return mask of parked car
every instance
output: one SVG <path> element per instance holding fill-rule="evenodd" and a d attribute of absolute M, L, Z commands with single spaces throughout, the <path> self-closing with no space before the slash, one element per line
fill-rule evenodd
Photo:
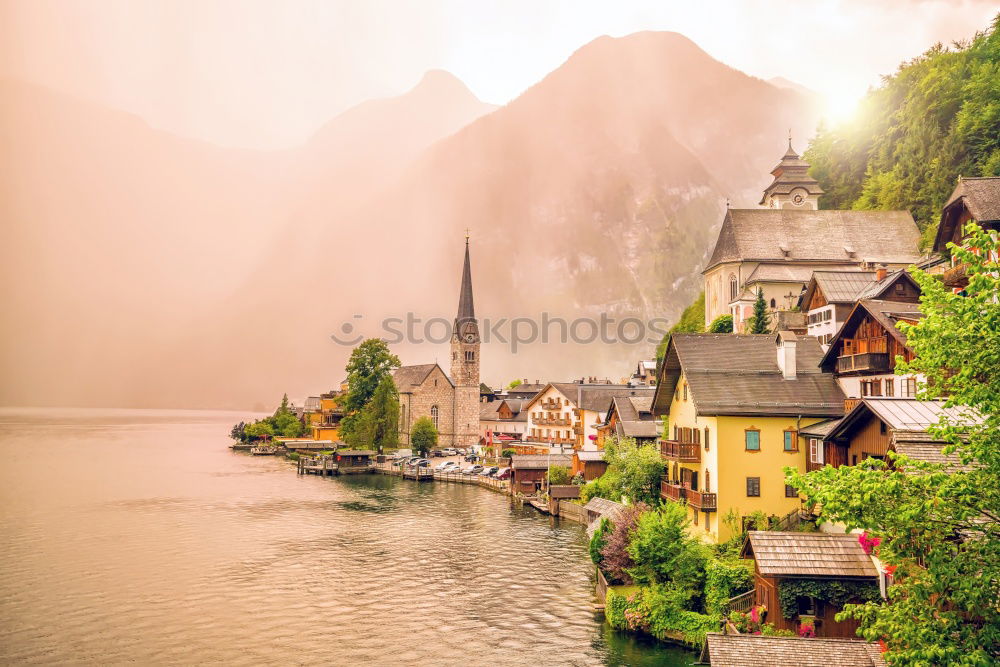
<path fill-rule="evenodd" d="M 444 455 L 443 451 L 441 450 L 432 450 L 429 454 L 430 457 L 443 457 Z"/>
<path fill-rule="evenodd" d="M 414 466 L 419 468 L 426 467 L 431 467 L 431 461 L 427 459 L 420 459 L 415 462 Z"/>
<path fill-rule="evenodd" d="M 482 476 L 487 477 L 491 477 L 499 471 L 499 466 L 491 466 L 489 467 L 485 467 L 483 471 L 479 473 L 481 477 Z"/>
<path fill-rule="evenodd" d="M 483 466 L 479 465 L 474 465 L 462 470 L 463 475 L 477 475 L 483 470 Z"/>
<path fill-rule="evenodd" d="M 458 448 L 455 450 L 457 455 L 461 455 L 464 456 L 469 452 L 464 448 Z"/>
<path fill-rule="evenodd" d="M 504 467 L 505 468 L 500 468 L 497 472 L 493 477 L 499 480 L 504 480 L 509 479 L 510 475 L 510 468 Z"/>
<path fill-rule="evenodd" d="M 458 464 L 454 461 L 445 461 L 435 466 L 435 470 L 443 472 L 446 472 L 458 467 Z"/>
<path fill-rule="evenodd" d="M 405 463 L 407 466 L 411 466 L 415 465 L 417 461 L 420 461 L 422 457 L 416 456 L 407 459 Z"/>
<path fill-rule="evenodd" d="M 475 463 L 478 459 L 477 455 L 471 454 L 466 456 L 465 456 L 464 460 L 467 462 L 471 463 Z"/>
<path fill-rule="evenodd" d="M 458 450 L 454 448 L 446 448 L 442 450 L 445 456 L 454 456 L 458 455 Z"/>

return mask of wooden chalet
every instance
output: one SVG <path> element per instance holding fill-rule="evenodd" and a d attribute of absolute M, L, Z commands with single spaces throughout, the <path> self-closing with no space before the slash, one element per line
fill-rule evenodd
<path fill-rule="evenodd" d="M 597 427 L 597 442 L 599 447 L 603 447 L 604 440 L 609 436 L 630 437 L 635 439 L 638 444 L 655 444 L 660 434 L 659 422 L 652 413 L 652 391 L 643 396 L 617 396 L 612 398 L 606 410 L 606 416 L 603 423 Z"/>
<path fill-rule="evenodd" d="M 855 407 L 823 436 L 824 448 L 824 462 L 835 467 L 843 465 L 854 465 L 867 458 L 884 459 L 888 451 L 892 450 L 918 460 L 944 464 L 950 470 L 965 470 L 957 455 L 943 455 L 942 450 L 947 443 L 936 439 L 927 430 L 945 416 L 958 424 L 967 419 L 957 408 L 944 408 L 944 401 L 927 401 L 899 398 L 866 398 L 859 401 Z"/>
<path fill-rule="evenodd" d="M 831 341 L 819 365 L 823 371 L 834 373 L 846 397 L 885 396 L 913 397 L 916 392 L 916 379 L 911 377 L 899 377 L 894 374 L 897 355 L 910 362 L 914 352 L 906 345 L 906 336 L 896 325 L 902 322 L 915 323 L 924 316 L 915 303 L 883 300 L 859 300 Z"/>
<path fill-rule="evenodd" d="M 828 580 L 867 582 L 877 586 L 879 581 L 879 573 L 871 557 L 865 553 L 855 534 L 812 533 L 768 531 L 750 531 L 741 553 L 744 558 L 753 558 L 755 562 L 755 605 L 766 605 L 766 622 L 773 624 L 776 628 L 796 631 L 802 621 L 813 620 L 817 637 L 854 637 L 859 623 L 852 619 L 837 621 L 835 616 L 842 608 L 824 600 L 798 596 L 794 610 L 783 610 L 779 591 L 782 583 L 794 580 Z"/>
<path fill-rule="evenodd" d="M 778 637 L 757 635 L 708 633 L 704 659 L 713 667 L 882 667 L 886 665 L 878 645 L 857 639 Z"/>
<path fill-rule="evenodd" d="M 942 211 L 933 247 L 934 251 L 943 255 L 949 254 L 947 246 L 948 242 L 962 246 L 966 237 L 965 230 L 967 223 L 974 221 L 986 229 L 1000 231 L 1000 177 L 989 178 L 963 178 L 959 182 Z M 944 283 L 956 290 L 963 290 L 968 284 L 965 266 L 952 258 L 943 275 Z"/>

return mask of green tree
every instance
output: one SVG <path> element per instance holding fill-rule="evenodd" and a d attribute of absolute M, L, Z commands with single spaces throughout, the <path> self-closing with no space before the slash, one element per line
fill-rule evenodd
<path fill-rule="evenodd" d="M 705 295 L 702 291 L 696 300 L 683 311 L 679 319 L 663 337 L 656 350 L 656 358 L 658 366 L 662 360 L 672 333 L 697 333 L 704 332 L 705 306 Z"/>
<path fill-rule="evenodd" d="M 522 381 L 518 379 L 513 379 L 508 385 L 508 389 L 513 389 L 521 385 Z"/>
<path fill-rule="evenodd" d="M 608 466 L 604 474 L 581 488 L 581 496 L 585 501 L 595 497 L 602 497 L 619 502 L 624 498 L 631 502 L 642 502 L 655 505 L 659 500 L 659 488 L 664 469 L 664 464 L 656 447 L 647 445 L 638 445 L 633 438 L 613 436 L 605 439 L 605 456 Z"/>
<path fill-rule="evenodd" d="M 570 467 L 555 465 L 557 466 L 550 466 L 548 473 L 548 481 L 550 485 L 567 485 L 571 483 L 572 477 Z"/>
<path fill-rule="evenodd" d="M 411 447 L 422 456 L 426 456 L 429 451 L 438 444 L 438 432 L 432 420 L 425 416 L 420 418 L 414 423 L 411 434 Z"/>
<path fill-rule="evenodd" d="M 364 341 L 353 350 L 346 367 L 348 384 L 349 387 L 344 406 L 348 413 L 359 413 L 369 402 L 383 378 L 391 376 L 392 371 L 400 366 L 400 359 L 391 353 L 385 341 L 375 338 L 371 338 Z"/>
<path fill-rule="evenodd" d="M 387 374 L 381 381 L 364 411 L 367 435 L 371 437 L 370 441 L 380 453 L 387 447 L 395 447 L 398 443 L 399 421 L 399 398 L 397 389 L 391 376 Z"/>
<path fill-rule="evenodd" d="M 970 243 L 978 252 L 951 248 L 957 258 L 968 263 L 966 297 L 954 294 L 935 278 L 916 270 L 913 275 L 923 290 L 920 307 L 925 317 L 914 325 L 900 325 L 917 357 L 907 365 L 899 360 L 897 373 L 919 373 L 928 379 L 919 392 L 922 399 L 946 397 L 945 405 L 953 411 L 929 430 L 933 436 L 948 443 L 945 452 L 956 452 L 969 469 L 959 470 L 897 456 L 890 469 L 883 461 L 868 459 L 855 466 L 829 467 L 804 475 L 786 468 L 790 482 L 821 508 L 824 519 L 867 531 L 871 539 L 879 538 L 878 555 L 882 562 L 895 569 L 895 584 L 888 589 L 889 604 L 877 602 L 845 607 L 845 614 L 861 620 L 860 633 L 867 639 L 885 641 L 886 659 L 893 665 L 994 665 L 1000 657 L 1000 462 L 1000 264 L 985 259 L 998 250 L 998 243 L 985 233 L 974 229 Z"/>
<path fill-rule="evenodd" d="M 602 551 L 606 543 L 606 536 L 612 531 L 612 524 L 607 518 L 603 517 L 599 519 L 598 526 L 591 538 L 589 544 L 589 553 L 591 558 L 595 565 L 601 566 L 603 559 Z"/>
<path fill-rule="evenodd" d="M 765 334 L 770 332 L 770 315 L 767 309 L 767 304 L 763 296 L 762 289 L 758 288 L 753 308 L 753 314 L 747 321 L 747 333 L 754 334 Z"/>
<path fill-rule="evenodd" d="M 709 327 L 708 331 L 711 333 L 733 333 L 733 316 L 730 314 L 725 314 L 719 316 L 713 320 Z"/>
<path fill-rule="evenodd" d="M 267 439 L 275 434 L 274 428 L 268 421 L 260 420 L 246 427 L 245 432 L 250 439 Z"/>
<path fill-rule="evenodd" d="M 709 554 L 705 546 L 688 532 L 689 521 L 686 507 L 678 503 L 668 502 L 641 515 L 631 536 L 628 552 L 635 564 L 628 572 L 634 581 L 640 584 L 669 583 L 675 591 L 683 591 L 688 600 L 700 595 L 704 581 L 705 569 Z"/>

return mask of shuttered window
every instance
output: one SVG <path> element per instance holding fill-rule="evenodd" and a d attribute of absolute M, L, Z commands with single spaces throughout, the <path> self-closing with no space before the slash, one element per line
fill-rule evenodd
<path fill-rule="evenodd" d="M 746 477 L 746 491 L 748 497 L 760 497 L 760 477 Z"/>
<path fill-rule="evenodd" d="M 749 451 L 760 451 L 760 431 L 755 429 L 749 429 L 745 431 L 745 448 Z"/>

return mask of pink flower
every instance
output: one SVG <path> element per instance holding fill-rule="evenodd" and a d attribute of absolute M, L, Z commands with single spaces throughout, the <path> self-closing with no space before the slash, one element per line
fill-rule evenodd
<path fill-rule="evenodd" d="M 882 540 L 878 537 L 869 537 L 867 531 L 858 536 L 858 541 L 865 553 L 870 555 L 875 547 L 879 546 Z"/>
<path fill-rule="evenodd" d="M 752 607 L 750 614 L 750 618 L 753 623 L 758 623 L 760 619 L 759 613 L 757 607 Z"/>
<path fill-rule="evenodd" d="M 815 628 L 813 624 L 807 623 L 802 623 L 799 628 L 798 633 L 800 637 L 806 638 L 810 638 L 815 637 Z"/>

